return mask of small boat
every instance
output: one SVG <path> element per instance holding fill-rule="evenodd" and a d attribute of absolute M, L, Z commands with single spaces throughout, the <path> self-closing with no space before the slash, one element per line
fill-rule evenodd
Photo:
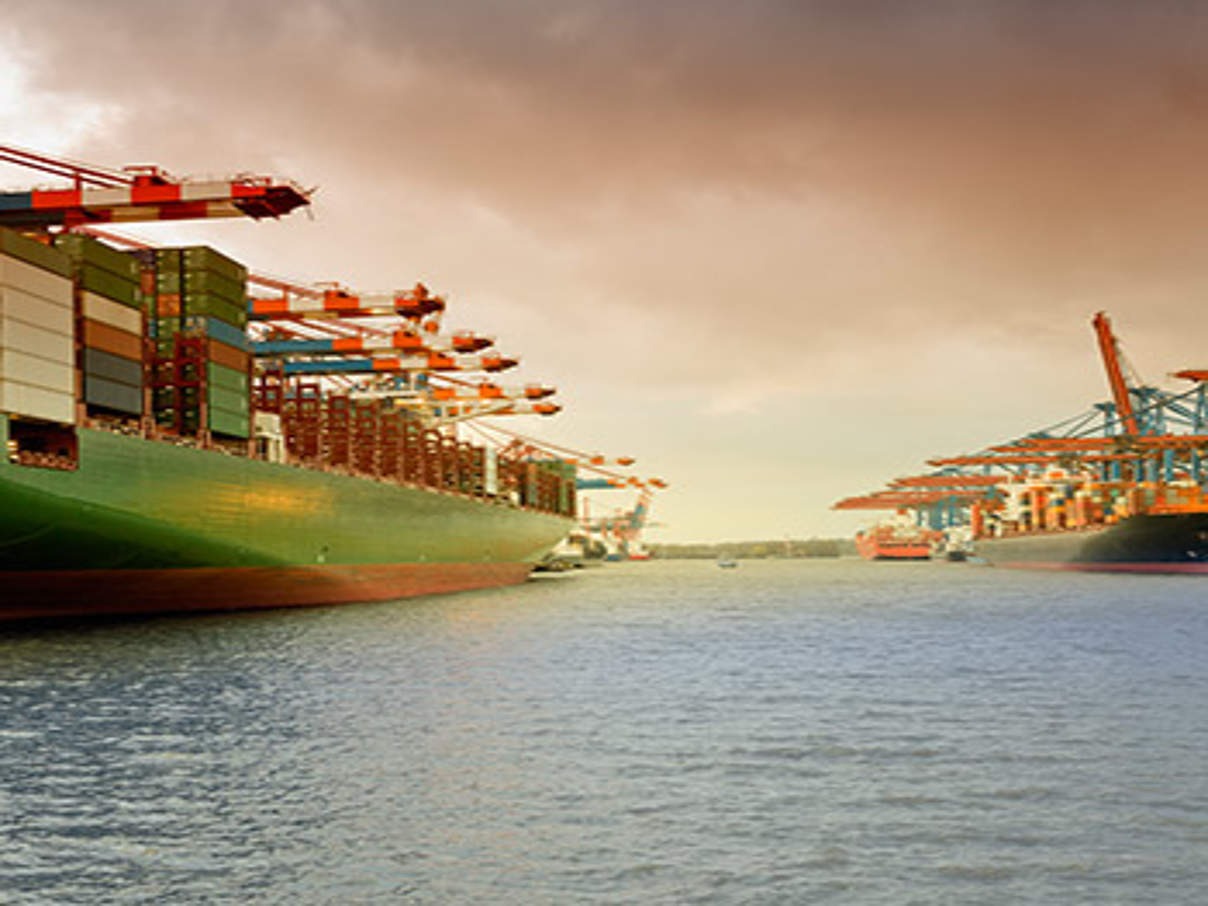
<path fill-rule="evenodd" d="M 738 561 L 730 557 L 722 556 L 717 561 L 717 566 L 721 568 L 736 568 L 738 565 Z"/>

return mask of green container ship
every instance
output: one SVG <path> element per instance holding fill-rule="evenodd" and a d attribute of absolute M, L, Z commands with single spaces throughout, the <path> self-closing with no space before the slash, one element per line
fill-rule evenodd
<path fill-rule="evenodd" d="M 309 203 L 309 193 L 292 183 L 244 175 L 216 181 L 176 180 L 156 168 L 105 170 L 1 145 L 4 160 L 73 179 L 73 188 L 0 193 L 0 620 L 278 607 L 376 601 L 518 583 L 574 525 L 573 479 L 548 463 L 498 458 L 494 452 L 459 440 L 455 424 L 378 399 L 353 399 L 349 382 L 312 374 L 286 380 L 279 357 L 265 363 L 252 353 L 246 267 L 207 247 L 122 250 L 70 230 L 112 221 L 281 216 Z M 420 330 L 420 320 L 444 309 L 430 301 L 394 311 L 394 329 Z M 354 318 L 336 334 L 360 335 Z"/>
<path fill-rule="evenodd" d="M 12 619 L 256 608 L 376 601 L 518 583 L 571 528 L 570 517 L 516 506 L 511 503 L 253 459 L 105 430 L 78 428 L 74 469 L 54 467 L 54 454 L 45 454 L 50 468 L 0 461 L 0 580 L 4 586 L 0 617 Z M 9 418 L 0 416 L 0 436 L 11 451 Z"/>

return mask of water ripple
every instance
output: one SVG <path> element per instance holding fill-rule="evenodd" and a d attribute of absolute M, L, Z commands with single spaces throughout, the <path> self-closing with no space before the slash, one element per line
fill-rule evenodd
<path fill-rule="evenodd" d="M 852 562 L 767 562 L 723 572 L 706 563 L 628 564 L 517 588 L 395 604 L 0 631 L 0 901 L 14 906 L 249 902 L 275 904 L 841 903 L 845 904 L 1202 902 L 1208 799 L 1201 763 L 1208 730 L 1202 691 L 1208 687 L 1208 614 L 1197 584 L 1152 577 L 1047 576 L 928 564 L 897 569 Z"/>

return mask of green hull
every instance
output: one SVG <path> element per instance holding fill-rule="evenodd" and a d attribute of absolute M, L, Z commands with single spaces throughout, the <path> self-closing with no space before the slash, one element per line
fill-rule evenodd
<path fill-rule="evenodd" d="M 362 478 L 264 462 L 98 430 L 79 429 L 79 470 L 59 471 L 0 462 L 0 580 L 21 589 L 20 615 L 76 613 L 148 610 L 252 606 L 378 599 L 516 581 L 570 530 L 571 519 L 489 501 Z M 81 591 L 90 599 L 77 606 L 60 598 Z M 156 601 L 168 585 L 185 600 Z M 104 590 L 94 587 L 100 578 L 116 587 Z M 312 580 L 314 589 L 285 588 Z"/>

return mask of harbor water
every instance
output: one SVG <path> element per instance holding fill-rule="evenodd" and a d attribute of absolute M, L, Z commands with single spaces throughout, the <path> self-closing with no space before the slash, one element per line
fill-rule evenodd
<path fill-rule="evenodd" d="M 1208 882 L 1208 581 L 1201 578 L 1010 572 L 968 564 L 750 560 L 729 571 L 705 561 L 628 563 L 536 579 L 520 587 L 385 604 L 0 630 L 0 904 L 629 904 L 1008 904 L 1203 903 Z"/>

